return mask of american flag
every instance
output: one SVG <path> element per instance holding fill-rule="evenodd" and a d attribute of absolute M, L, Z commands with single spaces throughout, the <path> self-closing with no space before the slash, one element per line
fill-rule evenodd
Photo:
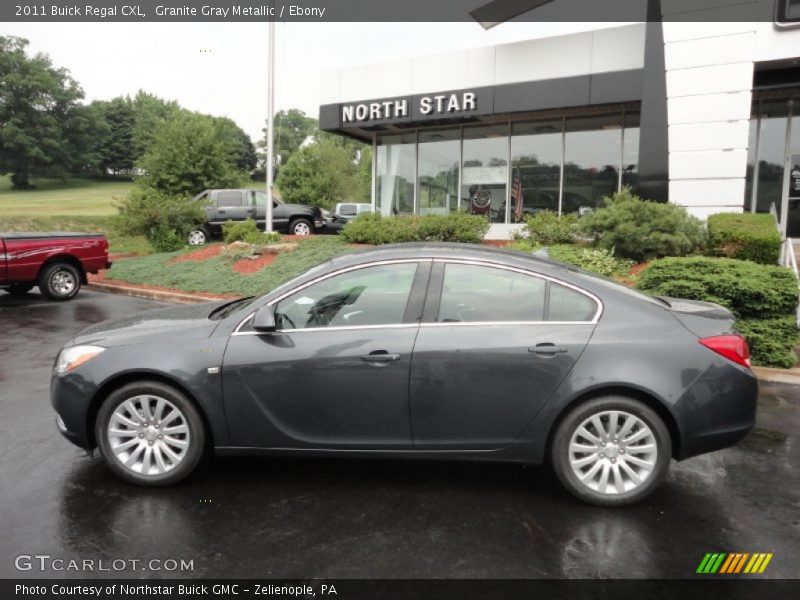
<path fill-rule="evenodd" d="M 523 197 L 521 181 L 519 173 L 519 169 L 515 169 L 511 188 L 511 198 L 514 204 L 514 218 L 515 222 L 519 222 L 522 218 L 523 212 Z"/>

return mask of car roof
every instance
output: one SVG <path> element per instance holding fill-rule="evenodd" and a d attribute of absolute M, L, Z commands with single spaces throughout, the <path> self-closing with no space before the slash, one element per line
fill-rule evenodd
<path fill-rule="evenodd" d="M 581 273 L 581 269 L 544 257 L 520 251 L 503 249 L 487 245 L 446 242 L 410 242 L 406 243 L 390 244 L 367 248 L 333 259 L 333 264 L 338 267 L 353 265 L 382 260 L 424 258 L 461 259 L 491 262 L 526 268 L 546 273 L 569 271 Z"/>

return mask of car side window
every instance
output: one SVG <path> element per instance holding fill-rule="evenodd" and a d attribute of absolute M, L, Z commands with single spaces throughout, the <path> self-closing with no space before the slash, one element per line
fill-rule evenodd
<path fill-rule="evenodd" d="M 266 206 L 266 193 L 264 192 L 255 191 L 250 193 L 252 194 L 251 201 L 253 206 L 260 207 Z"/>
<path fill-rule="evenodd" d="M 445 265 L 437 323 L 473 322 L 534 322 L 549 321 L 578 322 L 591 321 L 598 310 L 596 302 L 584 294 L 563 285 L 536 276 L 489 266 L 449 263 Z"/>
<path fill-rule="evenodd" d="M 550 283 L 548 321 L 591 321 L 596 313 L 597 309 L 596 303 L 590 298 L 583 294 L 574 290 L 555 283 Z"/>
<path fill-rule="evenodd" d="M 216 203 L 218 207 L 228 207 L 241 206 L 243 205 L 242 194 L 240 191 L 222 191 L 217 193 Z"/>
<path fill-rule="evenodd" d="M 417 269 L 417 263 L 398 263 L 361 268 L 346 272 L 329 278 L 294 293 L 277 304 L 275 316 L 277 329 L 284 330 L 326 327 L 338 327 L 401 324 Z"/>
<path fill-rule="evenodd" d="M 351 204 L 342 204 L 340 207 L 339 214 L 342 216 L 355 216 L 357 212 L 355 205 Z"/>
<path fill-rule="evenodd" d="M 496 322 L 541 321 L 545 318 L 546 280 L 531 275 L 485 266 L 451 263 L 445 265 L 444 278 L 437 322 Z"/>

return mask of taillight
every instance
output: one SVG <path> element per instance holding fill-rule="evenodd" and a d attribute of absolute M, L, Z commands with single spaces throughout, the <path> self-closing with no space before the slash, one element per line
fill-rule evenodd
<path fill-rule="evenodd" d="M 713 351 L 738 364 L 750 368 L 750 355 L 747 343 L 743 336 L 735 334 L 725 335 L 702 338 L 699 342 Z"/>

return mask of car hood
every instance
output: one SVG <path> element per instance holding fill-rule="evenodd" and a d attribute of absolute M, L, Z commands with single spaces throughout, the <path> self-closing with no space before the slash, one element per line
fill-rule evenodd
<path fill-rule="evenodd" d="M 213 331 L 219 321 L 209 320 L 209 315 L 217 308 L 227 304 L 230 300 L 213 302 L 153 310 L 122 318 L 104 321 L 84 329 L 67 345 L 92 344 L 109 347 L 145 342 L 151 342 L 157 339 L 174 340 L 180 338 L 207 338 Z"/>

